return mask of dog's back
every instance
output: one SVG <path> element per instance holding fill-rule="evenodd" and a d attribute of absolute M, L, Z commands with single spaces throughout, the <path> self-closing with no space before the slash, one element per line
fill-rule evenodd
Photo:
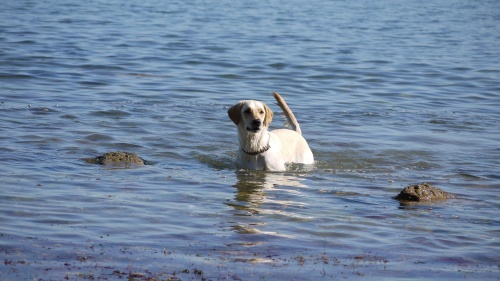
<path fill-rule="evenodd" d="M 296 132 L 292 130 L 286 129 L 278 129 L 272 131 L 273 136 L 276 136 L 279 140 L 281 144 L 280 147 L 282 155 L 283 161 L 287 163 L 291 163 L 314 164 L 314 157 L 312 152 L 309 147 L 307 142 L 301 135 Z"/>

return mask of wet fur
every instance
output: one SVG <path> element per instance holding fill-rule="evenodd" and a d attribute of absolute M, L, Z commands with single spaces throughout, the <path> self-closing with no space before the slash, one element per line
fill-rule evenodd
<path fill-rule="evenodd" d="M 272 93 L 282 110 L 293 130 L 285 129 L 280 129 L 269 132 L 268 128 L 274 116 L 273 112 L 263 101 L 249 100 L 243 100 L 232 106 L 228 111 L 228 116 L 238 128 L 238 139 L 240 147 L 237 156 L 237 164 L 239 168 L 258 170 L 285 171 L 285 163 L 293 163 L 314 164 L 314 158 L 306 140 L 302 137 L 300 127 L 295 117 L 281 96 L 277 93 Z M 266 150 L 268 144 L 270 148 Z"/>

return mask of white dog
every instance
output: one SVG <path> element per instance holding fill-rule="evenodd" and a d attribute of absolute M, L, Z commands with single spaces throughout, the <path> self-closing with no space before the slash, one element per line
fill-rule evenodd
<path fill-rule="evenodd" d="M 281 96 L 277 93 L 273 93 L 289 124 L 293 130 L 285 129 L 280 129 L 269 132 L 268 127 L 272 120 L 273 114 L 272 110 L 261 101 L 249 100 L 244 100 L 229 108 L 228 113 L 230 119 L 237 125 L 238 131 L 240 149 L 237 156 L 237 165 L 241 168 L 248 169 L 278 171 L 285 171 L 285 163 L 291 163 L 314 164 L 314 158 L 306 140 L 302 137 L 300 127 L 295 117 Z"/>

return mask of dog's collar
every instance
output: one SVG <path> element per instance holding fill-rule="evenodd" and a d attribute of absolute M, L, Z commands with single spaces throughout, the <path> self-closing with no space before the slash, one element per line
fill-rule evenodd
<path fill-rule="evenodd" d="M 257 151 L 252 151 L 252 152 L 244 150 L 246 149 L 241 148 L 242 151 L 247 154 L 250 155 L 254 156 L 265 152 L 269 150 L 271 148 L 270 145 L 270 135 L 268 141 L 268 142 L 266 146 L 261 149 Z"/>
<path fill-rule="evenodd" d="M 268 142 L 267 146 L 264 147 L 260 150 L 251 152 L 247 151 L 242 148 L 241 150 L 245 153 L 249 155 L 257 155 L 262 153 L 265 152 L 270 149 L 270 145 Z"/>

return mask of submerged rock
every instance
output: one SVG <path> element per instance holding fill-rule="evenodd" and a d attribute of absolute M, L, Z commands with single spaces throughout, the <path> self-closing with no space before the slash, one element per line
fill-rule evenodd
<path fill-rule="evenodd" d="M 148 163 L 143 159 L 134 153 L 117 151 L 118 152 L 109 152 L 97 157 L 91 158 L 85 158 L 84 160 L 89 163 L 94 164 L 98 164 L 110 166 L 127 168 L 129 167 L 147 165 Z"/>
<path fill-rule="evenodd" d="M 394 198 L 400 201 L 409 202 L 407 201 L 420 202 L 428 202 L 443 201 L 443 200 L 455 198 L 455 196 L 451 194 L 441 190 L 426 183 L 424 184 L 411 185 L 405 188 Z"/>

